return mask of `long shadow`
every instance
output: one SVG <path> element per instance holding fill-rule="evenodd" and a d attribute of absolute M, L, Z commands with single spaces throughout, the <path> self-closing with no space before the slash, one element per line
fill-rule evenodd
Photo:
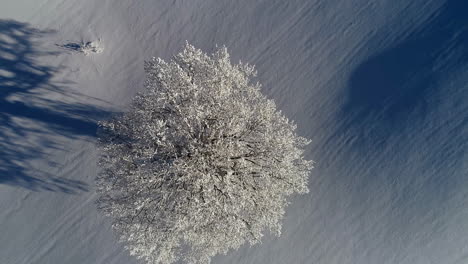
<path fill-rule="evenodd" d="M 59 93 L 66 97 L 70 95 L 62 86 L 55 85 L 51 79 L 60 69 L 42 64 L 37 60 L 41 57 L 57 55 L 57 52 L 43 51 L 38 50 L 40 38 L 55 32 L 35 29 L 27 24 L 11 20 L 0 20 L 0 184 L 6 184 L 26 188 L 32 190 L 43 190 L 70 193 L 81 191 L 87 191 L 88 187 L 84 182 L 55 177 L 46 172 L 31 172 L 29 168 L 29 162 L 43 156 L 40 150 L 44 147 L 49 148 L 58 148 L 53 142 L 45 140 L 46 136 L 52 134 L 58 134 L 68 137 L 95 137 L 97 125 L 94 119 L 108 115 L 106 111 L 87 104 L 71 103 L 65 103 L 50 99 L 44 96 L 44 90 L 50 93 Z M 33 145 L 29 145 L 25 142 L 27 137 L 43 139 Z"/>
<path fill-rule="evenodd" d="M 337 134 L 330 137 L 328 144 L 332 146 L 334 141 L 346 140 L 352 151 L 357 153 L 364 164 L 368 164 L 367 172 L 350 180 L 359 193 L 366 195 L 371 189 L 382 188 L 393 191 L 392 200 L 395 210 L 402 210 L 406 213 L 393 215 L 412 215 L 410 204 L 418 204 L 420 210 L 428 211 L 443 207 L 456 189 L 462 184 L 466 184 L 466 175 L 462 172 L 468 149 L 468 86 L 459 80 L 450 84 L 455 73 L 467 80 L 468 55 L 468 2 L 459 0 L 447 0 L 442 7 L 429 18 L 426 23 L 409 34 L 402 36 L 396 44 L 362 62 L 351 74 L 346 96 L 347 100 L 337 117 L 339 127 Z M 410 164 L 405 155 L 410 153 L 419 157 L 415 164 Z M 356 199 L 366 199 L 364 196 Z"/>
<path fill-rule="evenodd" d="M 455 197 L 466 196 L 467 177 L 466 168 L 468 153 L 468 26 L 468 1 L 456 0 L 446 0 L 440 8 L 430 16 L 426 22 L 412 31 L 392 36 L 395 41 L 382 50 L 363 61 L 352 71 L 343 95 L 344 103 L 336 114 L 332 125 L 334 132 L 321 147 L 326 156 L 324 160 L 333 165 L 336 159 L 343 159 L 340 170 L 347 173 L 337 176 L 337 181 L 330 185 L 334 187 L 338 182 L 346 191 L 345 196 L 353 211 L 357 212 L 356 221 L 361 222 L 363 230 L 372 230 L 366 224 L 381 216 L 380 224 L 376 224 L 385 235 L 385 248 L 404 246 L 408 239 L 419 243 L 423 240 L 414 234 L 423 230 L 427 233 L 426 238 L 432 238 L 427 226 L 437 228 L 436 223 L 441 223 L 447 214 L 446 208 L 453 208 Z M 376 41 L 380 42 L 382 37 L 378 35 Z"/>
<path fill-rule="evenodd" d="M 345 118 L 351 120 L 350 126 L 360 126 L 369 121 L 378 120 L 376 135 L 382 141 L 393 133 L 397 133 L 407 125 L 409 115 L 417 116 L 420 121 L 427 117 L 428 109 L 433 106 L 428 105 L 428 99 L 449 91 L 442 91 L 438 82 L 441 76 L 445 76 L 468 63 L 468 2 L 461 0 L 447 0 L 442 8 L 432 15 L 428 23 L 417 29 L 404 39 L 392 47 L 374 56 L 360 64 L 353 72 L 349 81 L 350 85 L 347 102 L 341 114 Z"/>

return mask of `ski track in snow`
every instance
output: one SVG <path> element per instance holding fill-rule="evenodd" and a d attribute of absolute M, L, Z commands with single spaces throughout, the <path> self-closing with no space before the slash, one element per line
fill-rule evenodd
<path fill-rule="evenodd" d="M 96 121 L 116 112 L 125 110 L 134 95 L 144 87 L 143 61 L 153 56 L 167 59 L 181 49 L 186 41 L 206 51 L 213 51 L 216 45 L 226 45 L 234 61 L 240 60 L 256 65 L 264 93 L 275 100 L 279 108 L 298 124 L 299 133 L 313 140 L 306 155 L 318 162 L 310 177 L 310 194 L 294 197 L 286 213 L 281 238 L 266 235 L 262 244 L 215 257 L 212 263 L 360 263 L 425 263 L 466 263 L 468 259 L 468 164 L 466 152 L 468 145 L 468 56 L 467 5 L 462 0 L 308 1 L 193 1 L 139 1 L 3 0 L 0 14 L 0 174 L 0 263 L 17 264 L 141 263 L 126 253 L 110 228 L 109 220 L 99 214 L 95 208 L 94 179 L 97 172 L 95 141 Z M 74 44 L 100 40 L 103 53 L 85 55 L 73 49 Z"/>

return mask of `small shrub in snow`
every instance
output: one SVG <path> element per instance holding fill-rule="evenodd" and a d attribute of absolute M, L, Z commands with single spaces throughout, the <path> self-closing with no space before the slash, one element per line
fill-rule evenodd
<path fill-rule="evenodd" d="M 266 228 L 279 236 L 288 195 L 308 192 L 307 179 L 313 163 L 303 159 L 303 150 L 309 141 L 295 134 L 295 125 L 277 110 L 274 103 L 261 94 L 259 84 L 251 84 L 248 79 L 255 74 L 253 67 L 242 63 L 232 65 L 225 47 L 221 48 L 209 56 L 189 44 L 169 62 L 154 58 L 145 64 L 146 78 L 146 91 L 136 96 L 130 110 L 122 115 L 101 123 L 99 136 L 102 153 L 100 162 L 102 171 L 97 179 L 99 208 L 112 218 L 114 227 L 132 254 L 144 259 L 149 263 L 172 263 L 180 259 L 193 263 L 209 263 L 212 256 L 238 248 L 246 242 L 253 244 L 259 243 Z"/>
<path fill-rule="evenodd" d="M 86 55 L 88 55 L 92 53 L 101 53 L 103 50 L 102 46 L 100 41 L 95 41 L 91 42 L 86 42 L 81 43 L 80 51 L 84 53 Z"/>
<path fill-rule="evenodd" d="M 104 50 L 103 49 L 100 39 L 97 41 L 93 41 L 83 42 L 85 41 L 77 42 L 72 42 L 65 44 L 61 45 L 55 44 L 58 46 L 65 49 L 75 52 L 84 53 L 82 54 L 88 55 L 92 53 L 100 53 Z"/>

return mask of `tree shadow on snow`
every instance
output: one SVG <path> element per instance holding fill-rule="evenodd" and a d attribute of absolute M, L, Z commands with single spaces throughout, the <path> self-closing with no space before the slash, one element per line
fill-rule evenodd
<path fill-rule="evenodd" d="M 407 204 L 416 199 L 424 199 L 414 203 L 428 211 L 432 208 L 441 208 L 458 184 L 465 182 L 464 177 L 460 171 L 468 144 L 468 114 L 460 115 L 446 112 L 447 120 L 440 120 L 436 127 L 428 127 L 440 107 L 452 104 L 464 97 L 458 104 L 466 109 L 466 101 L 468 90 L 466 84 L 446 85 L 447 76 L 455 72 L 461 72 L 468 67 L 468 2 L 459 0 L 447 0 L 443 6 L 428 19 L 426 23 L 407 35 L 400 37 L 396 44 L 362 62 L 351 74 L 345 104 L 338 116 L 340 126 L 338 134 L 330 138 L 330 142 L 346 138 L 353 149 L 357 151 L 367 164 L 374 166 L 358 180 L 361 189 L 360 193 L 367 193 L 378 184 L 389 183 L 393 185 L 380 188 L 393 188 L 395 207 L 402 202 Z M 407 146 L 415 146 L 422 152 L 417 164 L 409 165 L 405 157 L 406 153 L 415 151 Z M 381 180 L 381 167 L 389 168 L 393 171 L 391 179 Z M 419 143 L 424 146 L 413 145 L 417 139 Z M 384 149 L 388 150 L 384 155 L 379 152 Z M 393 157 L 384 157 L 390 153 Z"/>
<path fill-rule="evenodd" d="M 87 184 L 81 181 L 72 180 L 53 176 L 46 172 L 41 172 L 31 168 L 31 162 L 40 158 L 46 158 L 47 154 L 41 152 L 42 149 L 60 148 L 57 144 L 48 139 L 47 135 L 56 134 L 68 137 L 95 137 L 97 126 L 94 119 L 108 114 L 104 111 L 91 105 L 79 103 L 66 103 L 48 98 L 44 95 L 47 91 L 47 96 L 56 95 L 67 98 L 79 98 L 80 95 L 69 93 L 62 88 L 65 84 L 61 86 L 55 84 L 50 80 L 60 69 L 39 63 L 37 58 L 58 55 L 56 51 L 39 51 L 37 48 L 40 38 L 55 32 L 39 30 L 31 27 L 27 24 L 11 20 L 0 20 L 0 180 L 0 184 L 6 184 L 26 188 L 32 190 L 43 190 L 70 193 L 89 190 Z M 53 162 L 49 162 L 50 167 L 59 166 Z"/>
<path fill-rule="evenodd" d="M 444 76 L 460 67 L 465 66 L 468 61 L 468 18 L 466 14 L 468 7 L 467 1 L 455 0 L 448 0 L 442 8 L 430 18 L 429 22 L 413 32 L 401 42 L 361 63 L 354 71 L 351 76 L 347 103 L 343 110 L 342 115 L 353 122 L 348 125 L 363 128 L 368 128 L 364 124 L 368 121 L 377 120 L 377 126 L 382 129 L 378 131 L 380 137 L 387 137 L 408 125 L 408 116 L 412 114 L 421 119 L 425 118 L 429 107 L 428 102 L 429 97 L 437 96 L 440 91 L 438 84 L 439 77 Z"/>

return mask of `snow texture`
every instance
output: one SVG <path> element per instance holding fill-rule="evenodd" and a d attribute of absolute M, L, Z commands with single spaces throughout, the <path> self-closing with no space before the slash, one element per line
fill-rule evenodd
<path fill-rule="evenodd" d="M 96 123 L 113 113 L 125 110 L 135 94 L 144 88 L 144 59 L 155 56 L 167 59 L 182 48 L 186 40 L 205 51 L 213 51 L 216 45 L 226 45 L 234 62 L 240 59 L 256 66 L 263 93 L 276 102 L 279 109 L 298 124 L 298 134 L 312 139 L 305 156 L 317 162 L 309 180 L 310 194 L 296 197 L 286 211 L 281 238 L 265 237 L 262 244 L 241 249 L 213 259 L 213 263 L 272 263 L 375 264 L 464 263 L 468 262 L 468 59 L 467 2 L 462 0 L 363 0 L 347 1 L 329 0 L 265 1 L 241 0 L 139 1 L 3 0 L 0 9 L 0 231 L 0 263 L 17 264 L 93 263 L 100 264 L 135 264 L 140 262 L 128 255 L 112 233 L 110 221 L 96 212 L 94 179 L 97 174 Z M 103 53 L 86 56 L 59 46 L 78 40 L 95 41 L 99 39 L 106 45 Z"/>

